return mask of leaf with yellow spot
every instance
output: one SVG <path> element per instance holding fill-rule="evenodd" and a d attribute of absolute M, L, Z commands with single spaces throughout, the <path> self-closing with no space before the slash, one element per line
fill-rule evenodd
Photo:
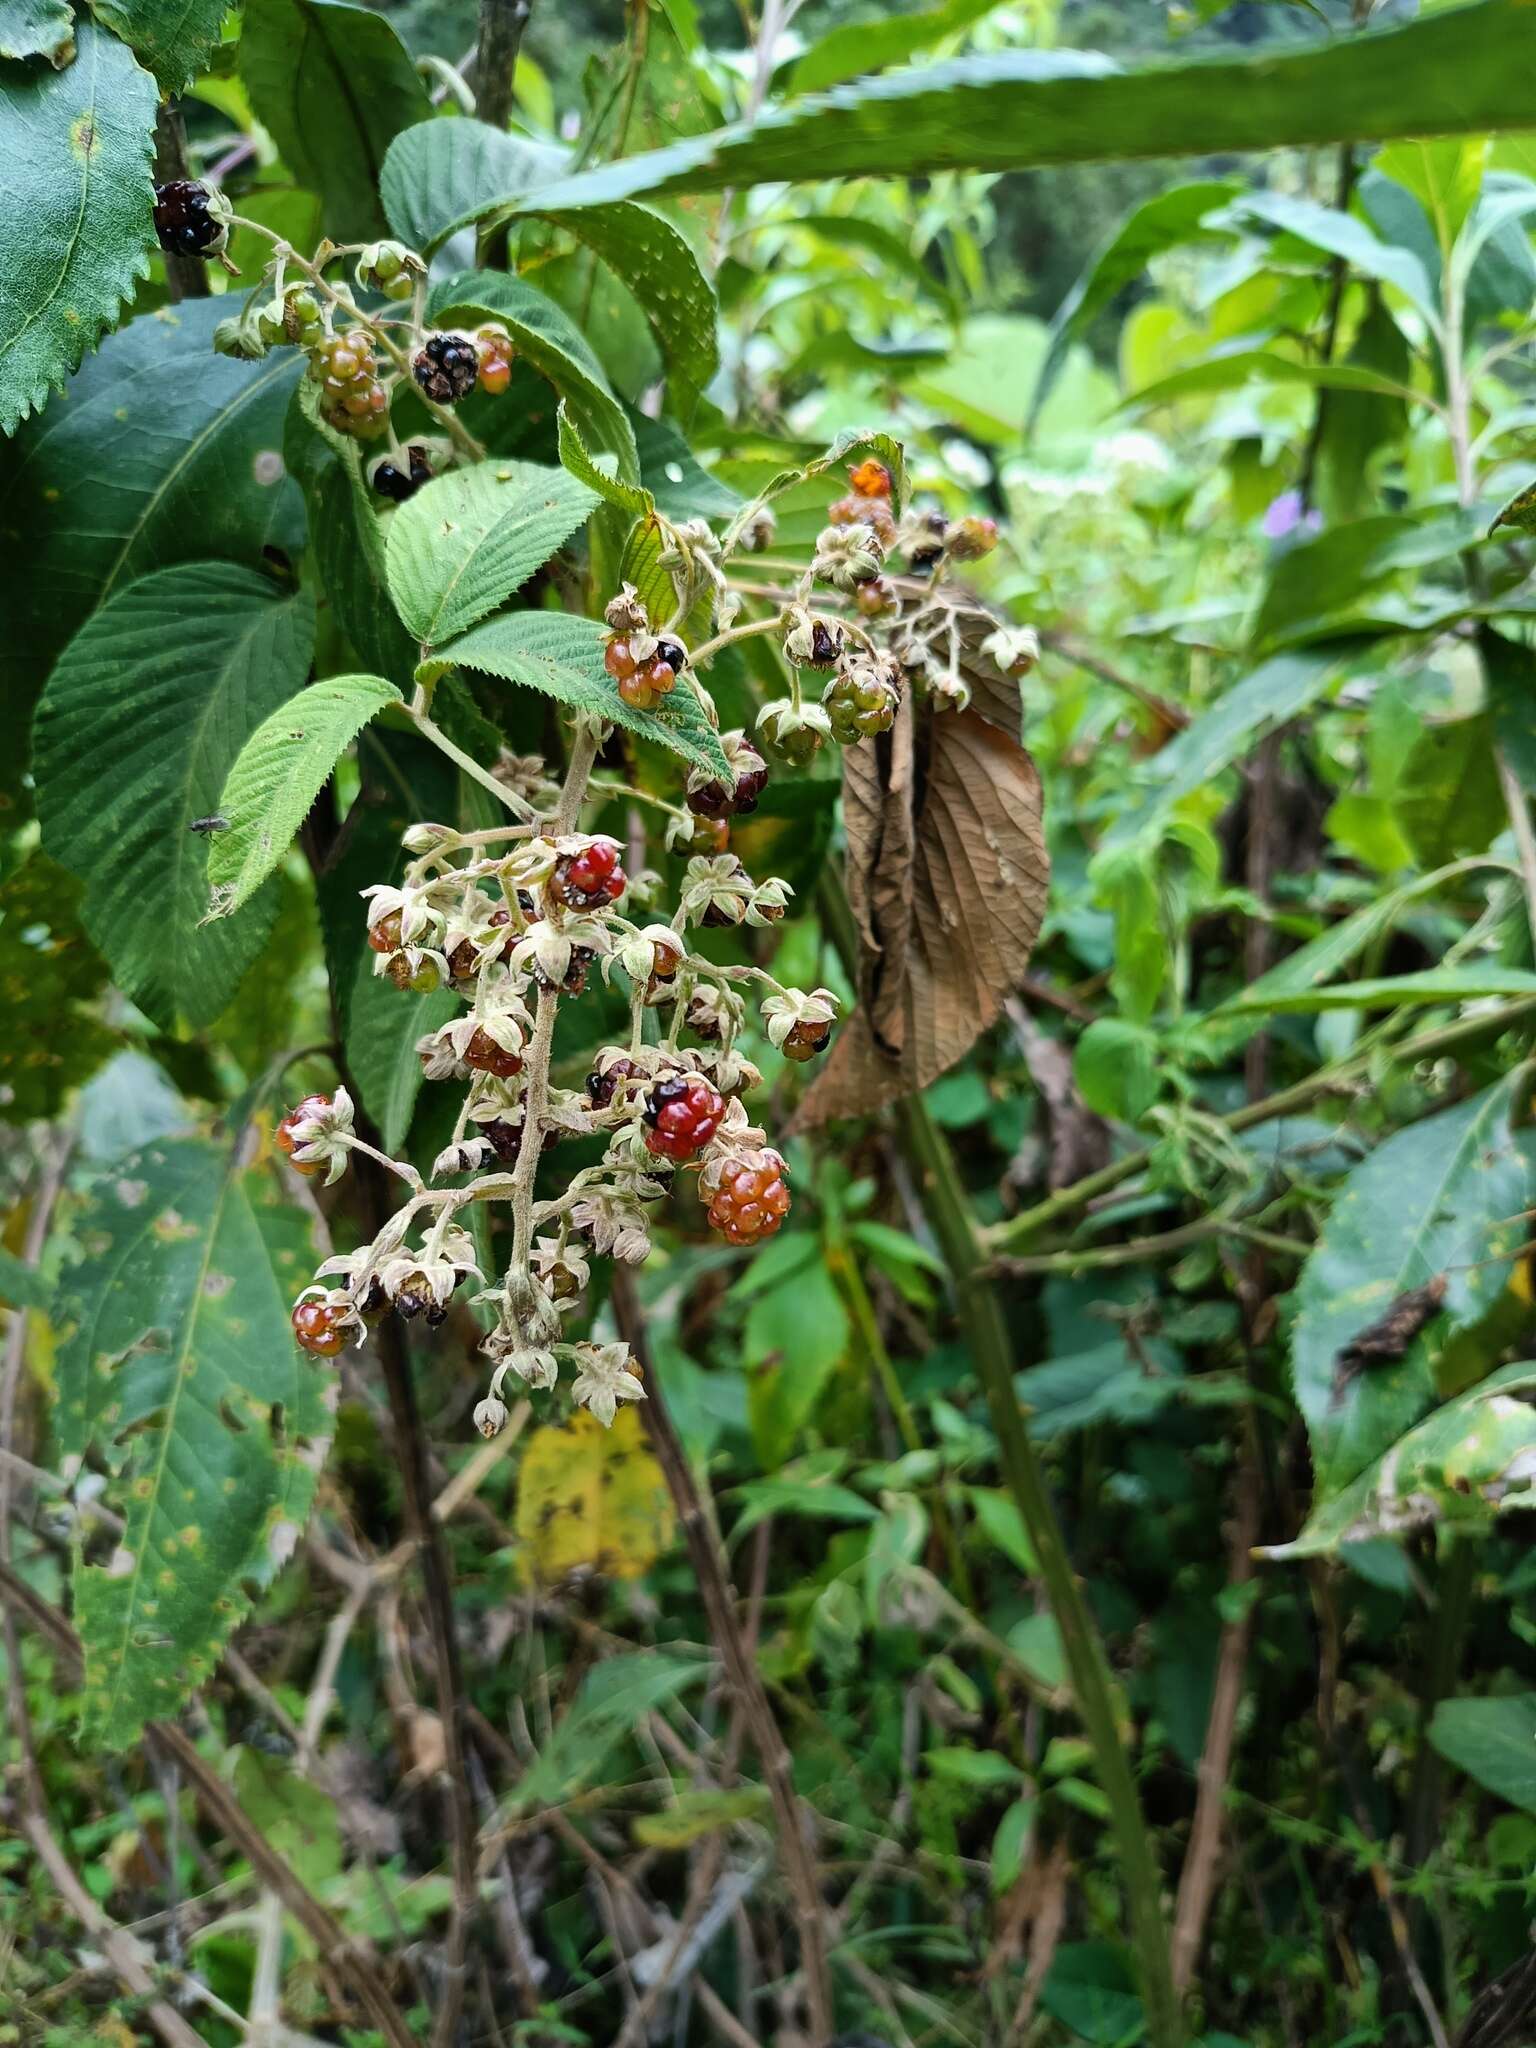
<path fill-rule="evenodd" d="M 177 1711 L 212 1670 L 223 1645 L 250 1605 L 247 1588 L 267 1584 L 290 1553 L 307 1514 L 331 1430 L 335 1368 L 298 1352 L 288 1321 L 289 1303 L 314 1263 L 309 1219 L 278 1199 L 270 1177 L 240 1169 L 234 1147 L 188 1138 L 152 1143 L 102 1175 L 81 1198 L 78 1233 L 88 1255 L 62 1279 L 53 1319 L 59 1332 L 55 1413 L 62 1456 L 76 1462 L 93 1448 L 107 1474 L 105 1502 L 123 1518 L 123 1531 L 104 1563 L 75 1562 L 75 1616 L 86 1656 L 82 1734 L 109 1749 L 131 1745 L 148 1717 Z"/>
<path fill-rule="evenodd" d="M 660 1467 L 643 1442 L 640 1418 L 635 1409 L 621 1410 L 608 1430 L 582 1410 L 565 1426 L 545 1426 L 534 1433 L 523 1456 L 516 1516 L 516 1531 L 526 1546 L 529 1577 L 550 1585 L 579 1570 L 592 1570 L 610 1578 L 638 1579 L 669 1546 L 676 1526 L 672 1504 Z"/>
<path fill-rule="evenodd" d="M 635 1817 L 630 1824 L 633 1838 L 643 1846 L 672 1850 L 684 1849 L 705 1835 L 719 1831 L 735 1823 L 765 1819 L 772 1802 L 765 1786 L 749 1785 L 732 1790 L 699 1789 L 682 1792 L 671 1807 L 659 1812 Z"/>

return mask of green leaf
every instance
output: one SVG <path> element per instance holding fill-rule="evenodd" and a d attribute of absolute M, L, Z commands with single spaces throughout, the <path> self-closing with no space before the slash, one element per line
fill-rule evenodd
<path fill-rule="evenodd" d="M 1107 1942 L 1082 1941 L 1058 1947 L 1041 1991 L 1041 2003 L 1046 2011 L 1068 2028 L 1073 2036 L 1101 2048 L 1120 2048 L 1139 2039 L 1144 2022 L 1142 2002 L 1135 1989 L 1130 1968 L 1122 1949 Z"/>
<path fill-rule="evenodd" d="M 1065 296 L 1051 323 L 1048 345 L 1038 371 L 1030 403 L 1029 426 L 1033 426 L 1067 358 L 1072 342 L 1085 333 L 1125 286 L 1142 276 L 1151 257 L 1187 243 L 1212 240 L 1212 231 L 1203 228 L 1204 218 L 1235 198 L 1243 189 L 1236 180 L 1208 180 L 1176 187 L 1151 198 L 1132 211 L 1104 243 Z"/>
<path fill-rule="evenodd" d="M 923 1759 L 932 1775 L 955 1783 L 980 1788 L 1011 1787 L 1023 1781 L 1024 1773 L 1006 1757 L 995 1751 L 978 1750 L 961 1747 L 940 1747 L 923 1752 Z"/>
<path fill-rule="evenodd" d="M 1348 1009 L 1389 1010 L 1425 1004 L 1456 1003 L 1498 996 L 1520 999 L 1536 998 L 1536 973 L 1490 964 L 1484 966 L 1442 967 L 1415 974 L 1291 991 L 1257 984 L 1223 1007 L 1227 1014 L 1246 1012 L 1306 1014 Z"/>
<path fill-rule="evenodd" d="M 32 64 L 0 69 L 0 130 L 6 137 L 7 182 L 0 242 L 0 432 L 9 435 L 81 363 L 148 270 L 153 244 L 151 165 L 157 99 L 154 83 L 115 37 L 85 20 L 78 22 L 75 60 L 60 71 Z"/>
<path fill-rule="evenodd" d="M 520 196 L 559 177 L 571 158 L 568 150 L 513 136 L 470 118 L 434 120 L 403 131 L 388 147 L 380 179 L 381 196 L 393 233 L 423 254 L 430 254 L 455 231 L 482 219 L 492 208 L 509 206 Z"/>
<path fill-rule="evenodd" d="M 859 76 L 901 64 L 950 36 L 958 34 L 996 9 L 1000 0 L 945 0 L 945 4 L 919 12 L 844 23 L 834 28 L 796 60 L 789 74 L 786 90 L 794 95 L 817 92 Z"/>
<path fill-rule="evenodd" d="M 748 1784 L 731 1791 L 702 1788 L 680 1791 L 669 1806 L 657 1813 L 637 1815 L 629 1824 L 633 1839 L 646 1847 L 675 1851 L 688 1847 L 696 1841 L 742 1822 L 768 1823 L 771 1810 L 771 1796 L 766 1785 Z"/>
<path fill-rule="evenodd" d="M 1272 567 L 1253 627 L 1253 641 L 1276 646 L 1328 630 L 1367 594 L 1405 572 L 1456 561 L 1466 550 L 1482 544 L 1482 518 L 1469 512 L 1439 510 L 1423 515 L 1385 514 L 1336 525 L 1290 548 Z"/>
<path fill-rule="evenodd" d="M 262 720 L 301 687 L 309 668 L 314 628 L 314 601 L 306 594 L 286 595 L 268 579 L 232 564 L 186 564 L 153 573 L 125 587 L 87 621 L 60 659 L 38 708 L 33 767 L 45 848 L 85 882 L 84 922 L 121 987 L 157 1023 L 174 1030 L 180 1017 L 199 1027 L 217 1017 L 264 941 L 274 905 L 199 929 L 207 895 L 205 842 L 188 827 L 215 811 L 240 748 Z"/>
<path fill-rule="evenodd" d="M 843 1301 L 825 1265 L 819 1263 L 798 1271 L 793 1277 L 753 1297 L 744 1330 L 742 1360 L 749 1373 L 749 1414 L 754 1442 L 764 1465 L 771 1469 L 789 1456 L 849 1342 L 849 1319 Z"/>
<path fill-rule="evenodd" d="M 205 65 L 214 46 L 219 41 L 227 0 L 151 0 L 88 0 L 95 17 L 130 46 L 143 65 L 154 74 L 164 94 L 181 92 Z"/>
<path fill-rule="evenodd" d="M 654 501 L 650 492 L 639 485 L 622 480 L 595 459 L 587 449 L 563 399 L 557 410 L 558 453 L 562 466 L 580 483 L 617 509 L 637 518 L 648 518 L 654 513 Z M 616 467 L 616 458 L 607 457 L 605 462 Z"/>
<path fill-rule="evenodd" d="M 388 227 L 377 193 L 386 152 L 397 135 L 431 116 L 431 103 L 409 55 L 391 23 L 376 11 L 339 0 L 246 0 L 240 49 L 242 73 L 255 114 L 269 131 L 294 179 L 321 195 L 325 230 L 337 241 L 363 241 L 385 233 Z"/>
<path fill-rule="evenodd" d="M 696 516 L 715 521 L 730 519 L 741 508 L 741 496 L 697 462 L 681 429 L 666 416 L 653 419 L 631 410 L 631 423 L 635 434 L 642 480 L 665 516 L 679 522 Z"/>
<path fill-rule="evenodd" d="M 1413 135 L 1475 134 L 1530 126 L 1529 84 L 1520 57 L 1529 25 L 1522 0 L 1478 0 L 1478 4 L 1435 13 L 1404 27 L 1246 59 L 1223 54 L 1123 70 L 1093 52 L 1012 50 L 889 74 L 743 123 L 576 175 L 545 190 L 543 204 L 562 208 L 670 192 L 699 192 L 851 176 L 904 176 L 953 169 L 998 171 L 1117 158 L 1200 156 Z"/>
<path fill-rule="evenodd" d="M 304 507 L 282 461 L 284 415 L 302 362 L 290 351 L 253 365 L 213 354 L 210 343 L 220 301 L 190 301 L 135 320 L 103 343 L 44 417 L 25 425 L 0 452 L 0 531 L 7 562 L 6 631 L 0 638 L 0 695 L 21 726 L 62 647 L 95 607 L 136 577 L 176 562 L 214 558 L 260 566 L 269 548 L 294 556 L 304 542 Z M 0 783 L 13 782 L 21 764 L 14 758 L 0 767 Z"/>
<path fill-rule="evenodd" d="M 1239 389 L 1250 383 L 1300 384 L 1314 388 L 1403 397 L 1403 389 L 1393 380 L 1373 370 L 1345 362 L 1325 363 L 1303 362 L 1277 352 L 1239 344 L 1132 392 L 1123 402 L 1124 409 L 1148 409 L 1182 397 Z"/>
<path fill-rule="evenodd" d="M 0 58 L 16 61 L 44 57 L 56 68 L 62 68 L 72 62 L 75 52 L 73 13 L 66 0 L 0 0 Z"/>
<path fill-rule="evenodd" d="M 8 1251 L 0 1246 L 0 1301 L 15 1308 L 46 1309 L 52 1302 L 53 1290 L 43 1279 L 41 1274 Z"/>
<path fill-rule="evenodd" d="M 303 1529 L 331 1425 L 332 1370 L 298 1351 L 287 1320 L 292 1297 L 311 1275 L 313 1256 L 308 1218 L 275 1200 L 270 1179 L 237 1170 L 237 1150 L 190 1138 L 152 1144 L 99 1179 L 80 1203 L 77 1223 L 90 1255 L 63 1279 L 55 1320 L 67 1333 L 58 1361 L 58 1433 L 63 1456 L 76 1465 L 93 1445 L 109 1476 L 107 1496 L 126 1524 L 105 1562 L 75 1564 L 75 1617 L 86 1655 L 81 1727 L 86 1740 L 114 1750 L 130 1746 L 150 1716 L 176 1713 L 205 1678 L 249 1602 L 244 1586 L 270 1582 Z"/>
<path fill-rule="evenodd" d="M 1083 1033 L 1074 1051 L 1073 1068 L 1078 1089 L 1088 1107 L 1099 1115 L 1136 1122 L 1158 1097 L 1159 1087 L 1156 1072 L 1156 1037 L 1143 1026 L 1126 1019 L 1102 1018 L 1094 1020 Z"/>
<path fill-rule="evenodd" d="M 1347 671 L 1360 652 L 1359 643 L 1340 643 L 1277 654 L 1249 673 L 1154 757 L 1158 786 L 1138 810 L 1117 820 L 1106 837 L 1106 845 L 1119 846 L 1136 837 L 1187 795 L 1200 788 L 1250 750 L 1264 734 L 1292 721 L 1324 695 Z"/>
<path fill-rule="evenodd" d="M 526 583 L 585 521 L 599 498 L 565 470 L 496 459 L 431 480 L 394 514 L 387 539 L 386 560 L 389 588 L 405 626 L 424 647 L 436 647 L 474 625 Z"/>
<path fill-rule="evenodd" d="M 457 998 L 444 987 L 426 994 L 401 990 L 371 969 L 375 956 L 365 950 L 358 964 L 346 1010 L 345 1046 L 348 1068 L 354 1078 L 362 1106 L 380 1131 L 385 1149 L 397 1155 L 405 1140 L 424 1077 L 416 1048 L 418 1040 L 447 1022 L 459 1009 Z"/>
<path fill-rule="evenodd" d="M 490 208 L 483 217 L 494 223 L 526 213 L 574 235 L 622 281 L 638 303 L 654 333 L 676 395 L 694 396 L 709 383 L 718 365 L 719 308 L 715 293 L 686 237 L 664 216 L 634 203 L 553 212 L 537 204 L 537 189 Z"/>
<path fill-rule="evenodd" d="M 627 418 L 586 339 L 555 302 L 520 279 L 493 272 L 479 272 L 458 278 L 435 290 L 429 302 L 430 318 L 439 325 L 472 327 L 495 321 L 506 327 L 516 351 L 563 397 L 587 444 L 604 448 L 618 457 L 620 475 L 633 480 L 639 476 L 634 437 Z"/>
<path fill-rule="evenodd" d="M 624 702 L 602 664 L 608 633 L 599 622 L 554 612 L 521 612 L 497 616 L 438 650 L 438 660 L 540 691 L 573 708 L 623 726 L 716 773 L 727 773 L 717 737 L 685 675 L 654 711 L 638 712 Z"/>
<path fill-rule="evenodd" d="M 710 1661 L 646 1649 L 608 1657 L 589 1670 L 572 1705 L 516 1785 L 501 1811 L 506 1813 L 557 1806 L 604 1765 L 614 1749 L 647 1714 L 661 1708 L 686 1689 L 703 1682 L 714 1668 Z"/>
<path fill-rule="evenodd" d="M 1380 150 L 1374 158 L 1372 169 L 1401 185 L 1418 200 L 1430 222 L 1443 258 L 1447 255 L 1477 201 L 1482 185 L 1486 146 L 1480 142 L 1411 139 Z"/>
<path fill-rule="evenodd" d="M 1511 527 L 1526 533 L 1536 533 L 1536 483 L 1522 487 L 1496 514 L 1488 529 L 1490 535 L 1504 527 Z"/>
<path fill-rule="evenodd" d="M 1527 1235 L 1519 1213 L 1532 1205 L 1532 1138 L 1510 1130 L 1511 1109 L 1529 1093 L 1529 1075 L 1522 1069 L 1460 1105 L 1394 1133 L 1347 1175 L 1297 1285 L 1291 1349 L 1293 1390 L 1309 1431 L 1319 1500 L 1339 1490 L 1391 1447 L 1435 1403 L 1435 1362 L 1448 1336 L 1479 1321 L 1508 1282 L 1506 1263 Z M 1442 1275 L 1446 1283 L 1442 1310 L 1396 1361 L 1373 1362 L 1352 1373 L 1340 1369 L 1339 1352 L 1383 1317 L 1400 1296 Z"/>
<path fill-rule="evenodd" d="M 1000 1897 L 1011 1889 L 1022 1873 L 1024 1853 L 1036 1810 L 1036 1800 L 1029 1794 L 1015 1800 L 1005 1813 L 994 1834 L 990 1856 L 991 1889 L 994 1897 Z"/>
<path fill-rule="evenodd" d="M 1270 225 L 1314 248 L 1342 259 L 1353 272 L 1393 286 L 1433 323 L 1438 321 L 1440 310 L 1434 289 L 1422 263 L 1410 250 L 1382 240 L 1363 222 L 1353 216 L 1291 194 L 1265 191 L 1241 194 L 1227 211 L 1226 217 L 1234 222 L 1258 222 Z"/>
<path fill-rule="evenodd" d="M 870 455 L 883 462 L 892 479 L 892 504 L 899 514 L 907 498 L 907 478 L 904 445 L 886 432 L 855 429 L 841 434 L 826 452 L 806 464 L 779 470 L 738 515 L 727 535 L 728 548 L 752 511 L 793 488 L 828 475 Z"/>
<path fill-rule="evenodd" d="M 1536 1692 L 1500 1697 L 1448 1698 L 1437 1703 L 1428 1731 L 1432 1746 L 1451 1763 L 1510 1804 L 1536 1814 Z"/>
<path fill-rule="evenodd" d="M 106 968 L 81 930 L 77 910 L 78 886 L 74 878 L 41 853 L 35 853 L 0 888 L 0 1000 L 5 1008 L 6 1028 L 0 1035 L 0 1118 L 13 1125 L 56 1116 L 70 1090 L 89 1078 L 116 1050 L 117 1040 L 104 1029 L 91 1005 L 106 983 Z"/>
<path fill-rule="evenodd" d="M 1393 814 L 1423 868 L 1484 851 L 1507 821 L 1494 750 L 1494 718 L 1486 712 L 1473 717 L 1424 723 L 1404 763 L 1392 799 Z"/>
<path fill-rule="evenodd" d="M 215 835 L 209 852 L 208 877 L 213 893 L 211 915 L 227 916 L 244 904 L 280 861 L 345 747 L 378 711 L 401 697 L 394 685 L 377 676 L 353 674 L 315 682 L 272 713 L 246 742 L 226 781 L 218 807 L 230 828 Z"/>
<path fill-rule="evenodd" d="M 1277 1560 L 1336 1554 L 1341 1546 L 1397 1536 L 1432 1523 L 1449 1524 L 1462 1531 L 1481 1529 L 1508 1508 L 1530 1507 L 1536 1472 L 1536 1410 L 1530 1399 L 1536 1387 L 1536 1365 L 1521 1363 L 1505 1367 L 1426 1417 L 1342 1490 L 1315 1508 L 1299 1536 L 1292 1542 L 1268 1548 L 1264 1554 Z"/>

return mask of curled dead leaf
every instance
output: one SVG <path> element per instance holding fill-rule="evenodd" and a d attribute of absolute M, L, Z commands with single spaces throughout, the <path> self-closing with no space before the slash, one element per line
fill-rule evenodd
<path fill-rule="evenodd" d="M 848 895 L 860 932 L 859 1005 L 842 1030 L 824 1072 L 808 1092 L 795 1121 L 801 1127 L 869 1111 L 922 1088 L 958 1061 L 1001 1012 L 1005 999 L 1022 978 L 1045 910 L 1049 870 L 1043 835 L 1040 779 L 1018 737 L 1018 686 L 966 665 L 974 700 L 966 712 L 917 707 L 910 692 L 890 733 L 847 749 L 842 759 Z"/>

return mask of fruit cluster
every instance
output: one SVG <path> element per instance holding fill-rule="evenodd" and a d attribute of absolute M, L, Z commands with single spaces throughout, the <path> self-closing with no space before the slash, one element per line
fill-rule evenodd
<path fill-rule="evenodd" d="M 299 1173 L 337 1175 L 355 1150 L 371 1153 L 407 1183 L 408 1199 L 372 1243 L 325 1263 L 292 1312 L 296 1340 L 315 1355 L 332 1356 L 388 1310 L 439 1324 L 466 1278 L 484 1278 L 461 1217 L 472 1201 L 505 1201 L 512 1211 L 511 1256 L 504 1276 L 475 1297 L 496 1311 L 484 1348 L 494 1370 L 476 1425 L 491 1435 L 507 1418 L 502 1393 L 509 1374 L 535 1388 L 553 1385 L 563 1359 L 574 1365 L 573 1397 L 604 1419 L 644 1392 L 624 1346 L 566 1339 L 566 1322 L 581 1309 L 595 1255 L 639 1262 L 650 1249 L 650 1212 L 681 1170 L 695 1172 L 710 1224 L 730 1245 L 753 1245 L 778 1229 L 791 1204 L 785 1163 L 751 1124 L 740 1097 L 761 1078 L 736 1045 L 754 989 L 767 1039 L 797 1061 L 826 1046 L 838 1006 L 830 992 L 786 990 L 758 966 L 718 965 L 689 949 L 690 926 L 770 926 L 782 916 L 789 891 L 780 881 L 756 882 L 730 853 L 688 857 L 672 922 L 635 922 L 630 903 L 656 883 L 628 878 L 615 840 L 540 821 L 470 833 L 424 824 L 411 829 L 401 881 L 367 889 L 367 940 L 377 971 L 403 990 L 445 987 L 462 999 L 462 1011 L 417 1044 L 424 1077 L 464 1089 L 453 1134 L 426 1182 L 406 1163 L 386 1159 L 357 1134 L 346 1095 L 305 1097 L 278 1124 L 275 1145 Z M 632 1021 L 628 1044 L 602 1047 L 581 1091 L 558 1087 L 549 1067 L 558 1006 L 581 992 L 590 966 L 627 987 Z M 695 777 L 689 793 L 708 813 L 751 810 L 767 779 L 763 759 L 738 732 L 722 743 L 729 779 Z M 548 1199 L 534 1198 L 539 1155 L 562 1136 L 602 1139 L 603 1156 Z"/>

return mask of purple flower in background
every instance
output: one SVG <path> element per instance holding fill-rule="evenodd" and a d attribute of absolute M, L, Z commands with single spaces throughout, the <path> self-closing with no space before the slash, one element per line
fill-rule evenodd
<path fill-rule="evenodd" d="M 1301 492 L 1292 487 L 1276 496 L 1266 509 L 1261 522 L 1261 531 L 1270 540 L 1282 540 L 1300 532 L 1310 533 L 1319 530 L 1321 523 L 1320 517 L 1316 511 L 1304 511 Z"/>

